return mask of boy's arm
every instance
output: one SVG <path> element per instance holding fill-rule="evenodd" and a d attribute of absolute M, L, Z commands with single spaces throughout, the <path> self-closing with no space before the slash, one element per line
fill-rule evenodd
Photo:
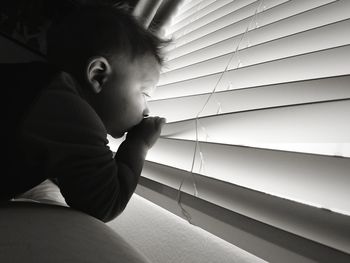
<path fill-rule="evenodd" d="M 116 217 L 124 210 L 136 188 L 142 169 L 147 152 L 154 144 L 160 135 L 161 129 L 166 120 L 158 117 L 149 117 L 141 122 L 128 132 L 126 139 L 120 146 L 113 160 L 108 161 L 108 157 L 103 153 L 100 158 L 95 155 L 96 151 L 90 151 L 86 148 L 86 154 L 93 154 L 92 159 L 84 157 L 77 163 L 65 162 L 65 166 L 56 167 L 51 171 L 56 171 L 61 170 L 62 174 L 57 177 L 61 191 L 69 206 L 87 213 L 105 222 L 110 221 Z"/>
<path fill-rule="evenodd" d="M 136 174 L 140 174 L 142 169 L 144 160 L 149 149 L 153 146 L 160 135 L 161 129 L 165 122 L 165 118 L 155 117 L 150 117 L 144 119 L 136 126 L 129 131 L 127 135 L 126 139 L 120 146 L 115 156 L 115 160 L 119 163 L 125 164 L 132 172 Z"/>
<path fill-rule="evenodd" d="M 154 144 L 160 135 L 161 129 L 165 122 L 165 118 L 153 117 L 143 119 L 143 121 L 128 132 L 126 139 L 120 146 L 114 158 L 118 166 L 118 175 L 120 182 L 120 186 L 126 187 L 119 192 L 123 196 L 119 196 L 121 205 L 120 212 L 123 211 L 129 200 L 134 192 L 148 151 Z"/>
<path fill-rule="evenodd" d="M 106 130 L 98 116 L 86 102 L 78 98 L 75 94 L 53 90 L 44 93 L 32 108 L 22 126 L 19 141 L 23 161 L 28 165 L 34 165 L 33 168 L 36 172 L 32 179 L 43 177 L 57 178 L 58 184 L 67 204 L 71 207 L 84 212 L 106 222 L 111 220 L 123 211 L 136 187 L 148 149 L 152 147 L 159 136 L 164 119 L 156 117 L 145 119 L 128 132 L 127 138 L 122 144 L 113 160 L 112 153 L 107 145 Z"/>

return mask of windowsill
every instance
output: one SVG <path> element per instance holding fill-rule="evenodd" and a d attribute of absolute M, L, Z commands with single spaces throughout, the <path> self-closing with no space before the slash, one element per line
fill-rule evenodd
<path fill-rule="evenodd" d="M 249 252 L 269 262 L 286 262 L 284 258 L 289 258 L 293 262 L 311 262 L 311 258 L 323 262 L 326 258 L 330 262 L 336 258 L 348 258 L 350 237 L 349 231 L 350 223 L 348 216 L 313 207 L 254 191 L 206 177 L 196 176 L 197 186 L 199 197 L 195 197 L 192 193 L 190 173 L 177 171 L 176 173 L 163 174 L 165 179 L 168 177 L 168 184 L 157 182 L 141 176 L 136 193 L 173 213 L 186 219 L 177 203 L 178 195 L 176 180 L 181 181 L 183 175 L 187 177 L 182 188 L 181 201 L 182 207 L 190 214 L 192 223 Z"/>

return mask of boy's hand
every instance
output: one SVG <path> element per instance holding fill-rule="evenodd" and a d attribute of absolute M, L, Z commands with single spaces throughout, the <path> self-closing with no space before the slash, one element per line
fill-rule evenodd
<path fill-rule="evenodd" d="M 141 139 L 145 144 L 148 148 L 151 148 L 155 143 L 159 137 L 161 132 L 161 128 L 162 128 L 166 121 L 165 118 L 157 117 L 147 117 L 149 118 L 144 118 L 139 124 L 135 126 L 128 132 L 127 136 L 127 140 L 130 139 Z"/>

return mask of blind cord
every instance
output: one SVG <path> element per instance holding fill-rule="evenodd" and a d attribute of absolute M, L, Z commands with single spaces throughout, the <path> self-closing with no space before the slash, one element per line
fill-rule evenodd
<path fill-rule="evenodd" d="M 194 191 L 194 196 L 198 198 L 198 193 L 197 184 L 194 171 L 194 166 L 196 158 L 197 150 L 198 148 L 200 159 L 200 164 L 199 171 L 200 173 L 205 170 L 204 155 L 200 147 L 198 132 L 198 126 L 200 125 L 205 134 L 206 140 L 210 137 L 207 132 L 204 126 L 200 124 L 199 119 L 200 114 L 202 113 L 213 96 L 218 106 L 216 114 L 220 114 L 222 110 L 220 102 L 216 100 L 215 95 L 216 90 L 224 75 L 227 71 L 235 54 L 238 56 L 238 61 L 237 66 L 233 69 L 237 69 L 241 66 L 241 62 L 239 58 L 239 47 L 244 38 L 247 34 L 252 23 L 255 22 L 255 26 L 254 29 L 258 27 L 256 18 L 260 8 L 262 6 L 263 0 L 258 0 L 258 4 L 253 16 L 239 41 L 236 48 L 232 53 L 228 62 L 225 68 L 221 73 L 219 78 L 200 111 L 197 114 L 195 120 L 195 136 L 196 140 L 190 173 L 191 175 Z M 188 211 L 184 209 L 181 203 L 181 189 L 185 179 L 185 177 L 183 176 L 178 190 L 177 201 L 182 213 L 190 224 L 195 225 L 191 222 L 192 218 Z M 230 80 L 228 88 L 232 89 L 232 83 Z M 248 40 L 248 46 L 250 46 L 250 42 Z"/>

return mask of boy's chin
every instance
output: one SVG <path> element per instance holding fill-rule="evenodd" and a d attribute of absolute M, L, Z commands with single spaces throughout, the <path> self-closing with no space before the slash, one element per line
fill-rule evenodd
<path fill-rule="evenodd" d="M 116 132 L 112 134 L 110 134 L 113 138 L 117 139 L 123 137 L 125 133 L 126 132 Z"/>

